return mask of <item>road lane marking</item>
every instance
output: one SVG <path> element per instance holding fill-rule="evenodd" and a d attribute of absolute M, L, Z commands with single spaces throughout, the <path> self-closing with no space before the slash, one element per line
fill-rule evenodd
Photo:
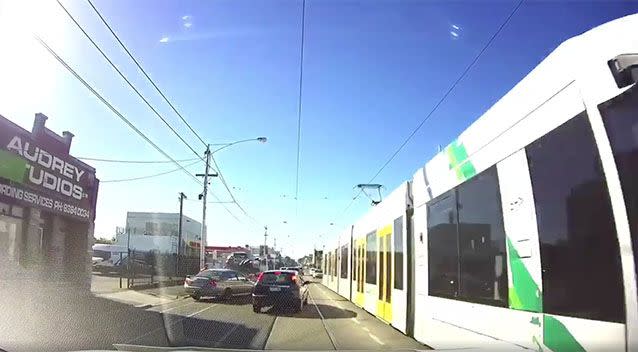
<path fill-rule="evenodd" d="M 186 316 L 188 318 L 192 317 L 201 313 L 217 305 L 218 304 L 213 304 L 211 305 L 193 313 Z"/>
<path fill-rule="evenodd" d="M 369 337 L 379 344 L 382 345 L 386 345 L 383 342 L 374 335 L 372 333 L 368 333 Z"/>
<path fill-rule="evenodd" d="M 173 322 L 166 325 L 166 321 L 164 319 L 164 326 L 157 328 L 146 333 L 129 340 L 125 342 L 125 344 L 129 344 L 133 342 L 134 341 L 155 333 L 161 330 L 165 331 L 169 329 L 174 325 L 185 320 L 185 319 L 190 318 L 207 310 L 216 306 L 217 306 L 217 304 L 213 304 L 193 313 L 178 319 Z"/>
<path fill-rule="evenodd" d="M 327 327 L 327 325 L 324 317 L 317 305 L 311 293 L 312 292 L 308 292 L 308 295 L 316 309 L 321 319 L 322 324 L 324 327 L 333 347 L 333 349 L 337 350 L 337 349 L 334 336 L 333 337 L 331 333 Z"/>
<path fill-rule="evenodd" d="M 230 336 L 233 332 L 239 328 L 240 324 L 234 324 L 235 326 L 230 329 L 229 330 L 223 337 L 216 342 L 215 343 L 215 347 L 219 347 L 224 340 Z"/>
<path fill-rule="evenodd" d="M 262 350 L 265 350 L 269 340 L 270 340 L 272 334 L 274 329 L 275 324 L 277 320 L 278 316 L 275 315 L 272 324 L 264 342 L 264 345 L 262 346 Z"/>
<path fill-rule="evenodd" d="M 347 310 L 341 306 L 337 300 L 329 298 L 329 294 L 333 291 L 326 291 L 326 287 L 325 289 L 322 284 L 320 287 L 319 285 L 319 287 L 323 294 L 330 300 L 334 302 L 334 305 L 343 310 Z M 369 328 L 365 326 L 361 326 L 364 331 L 368 332 L 368 336 L 377 343 L 381 345 L 385 345 L 380 339 L 370 332 Z M 361 321 L 360 323 L 356 318 L 352 317 L 351 320 L 356 323 L 356 324 L 361 325 Z"/>
<path fill-rule="evenodd" d="M 162 314 L 163 314 L 168 312 L 177 308 L 180 308 L 185 307 L 196 303 L 198 302 L 190 302 L 182 305 L 178 305 L 161 311 L 158 312 Z"/>

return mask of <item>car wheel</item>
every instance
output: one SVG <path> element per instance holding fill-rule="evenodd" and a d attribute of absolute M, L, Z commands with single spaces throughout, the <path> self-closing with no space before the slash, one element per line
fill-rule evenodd
<path fill-rule="evenodd" d="M 298 300 L 300 301 L 293 303 L 293 311 L 296 313 L 301 311 L 303 307 L 303 300 L 301 299 Z"/>
<path fill-rule="evenodd" d="M 201 298 L 199 295 L 195 294 L 196 295 L 191 295 L 191 296 L 195 301 L 199 301 Z"/>
<path fill-rule="evenodd" d="M 230 288 L 226 288 L 224 291 L 222 298 L 222 299 L 226 301 L 230 300 L 232 296 L 232 292 Z"/>
<path fill-rule="evenodd" d="M 257 313 L 261 313 L 261 307 L 257 305 L 253 305 L 253 312 Z"/>

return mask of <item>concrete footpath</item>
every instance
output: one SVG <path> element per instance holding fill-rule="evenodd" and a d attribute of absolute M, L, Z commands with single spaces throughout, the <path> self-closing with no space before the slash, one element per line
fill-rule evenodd
<path fill-rule="evenodd" d="M 113 345 L 134 339 L 138 344 L 152 346 L 166 346 L 170 345 L 164 330 L 164 320 L 162 314 L 135 307 L 136 303 L 148 303 L 154 298 L 156 303 L 162 302 L 153 296 L 133 291 L 123 291 L 114 297 L 104 297 L 81 290 L 65 287 L 50 287 L 42 285 L 29 284 L 22 286 L 12 285 L 0 286 L 0 311 L 2 315 L 0 322 L 0 348 L 9 351 L 72 351 L 113 349 Z M 139 295 L 145 296 L 143 300 Z"/>

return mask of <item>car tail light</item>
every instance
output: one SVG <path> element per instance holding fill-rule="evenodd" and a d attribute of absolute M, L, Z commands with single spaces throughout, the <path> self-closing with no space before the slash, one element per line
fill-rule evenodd
<path fill-rule="evenodd" d="M 291 278 L 292 282 L 297 283 L 297 277 L 296 275 L 292 275 Z"/>
<path fill-rule="evenodd" d="M 209 283 L 207 284 L 211 287 L 215 288 L 217 285 L 217 281 L 213 280 L 215 279 L 210 279 Z"/>
<path fill-rule="evenodd" d="M 261 282 L 262 278 L 264 274 L 263 272 L 260 272 L 257 278 L 256 282 Z"/>

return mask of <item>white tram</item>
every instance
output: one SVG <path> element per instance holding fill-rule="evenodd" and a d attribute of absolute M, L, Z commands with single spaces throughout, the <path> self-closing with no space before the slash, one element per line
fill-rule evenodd
<path fill-rule="evenodd" d="M 638 65 L 638 15 L 632 15 L 607 23 L 566 41 L 456 139 L 379 204 L 325 246 L 323 284 L 404 333 L 434 348 L 526 349 L 559 351 L 638 350 L 637 262 L 638 254 Z"/>

